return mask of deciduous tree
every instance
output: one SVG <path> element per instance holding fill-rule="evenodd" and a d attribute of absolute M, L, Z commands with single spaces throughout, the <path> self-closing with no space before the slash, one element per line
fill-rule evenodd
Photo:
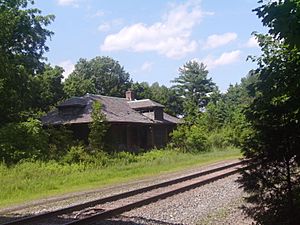
<path fill-rule="evenodd" d="M 107 124 L 105 115 L 101 112 L 102 107 L 100 102 L 98 101 L 94 101 L 92 111 L 92 116 L 91 114 L 92 119 L 92 123 L 90 123 L 89 128 L 90 128 L 89 139 L 89 144 L 91 148 L 92 151 L 103 151 L 105 146 L 104 145 L 104 139 L 108 128 L 108 124 Z"/>
<path fill-rule="evenodd" d="M 263 4 L 254 10 L 258 16 L 262 21 L 263 25 L 269 27 L 269 33 L 271 34 L 276 38 L 285 41 L 292 49 L 295 45 L 299 50 L 300 48 L 300 0 L 291 0 L 269 1 L 271 0 L 266 1 L 260 0 L 259 2 Z"/>
<path fill-rule="evenodd" d="M 44 28 L 52 22 L 55 16 L 50 15 L 46 16 L 42 16 L 40 10 L 30 7 L 33 1 L 25 0 L 13 0 L 11 1 L 0 1 L 0 73 L 0 94 L 1 98 L 0 105 L 0 125 L 17 120 L 21 120 L 21 113 L 31 108 L 32 99 L 31 78 L 43 70 L 44 65 L 43 60 L 43 53 L 49 50 L 45 43 L 47 39 L 53 35 L 54 33 Z"/>
<path fill-rule="evenodd" d="M 33 93 L 32 106 L 34 109 L 43 111 L 44 112 L 49 112 L 50 108 L 54 106 L 65 97 L 65 93 L 64 93 L 62 80 L 63 78 L 63 69 L 57 66 L 53 67 L 46 65 L 44 70 L 41 74 L 37 74 L 37 75 L 33 77 L 33 81 L 31 87 Z"/>
<path fill-rule="evenodd" d="M 70 74 L 65 83 L 65 91 L 69 97 L 76 96 L 80 96 L 86 93 L 90 93 L 111 96 L 119 97 L 123 97 L 125 93 L 131 85 L 132 81 L 130 80 L 130 76 L 119 63 L 119 62 L 109 57 L 96 57 L 90 60 L 82 59 L 81 58 L 75 66 L 75 70 Z"/>

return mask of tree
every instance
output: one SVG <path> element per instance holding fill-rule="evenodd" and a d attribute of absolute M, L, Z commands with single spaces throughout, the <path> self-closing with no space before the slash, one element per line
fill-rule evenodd
<path fill-rule="evenodd" d="M 90 130 L 89 137 L 89 144 L 91 148 L 92 151 L 103 151 L 104 149 L 104 139 L 108 128 L 108 124 L 106 123 L 106 119 L 105 115 L 101 112 L 102 107 L 100 102 L 98 101 L 94 101 L 92 109 L 92 113 L 91 118 L 92 116 L 92 122 L 89 126 Z"/>
<path fill-rule="evenodd" d="M 299 0 L 283 0 L 279 1 L 270 1 L 262 5 L 254 10 L 262 20 L 263 24 L 269 28 L 269 35 L 257 35 L 258 40 L 262 50 L 262 55 L 256 60 L 259 68 L 255 71 L 258 75 L 258 80 L 255 84 L 250 86 L 251 90 L 255 97 L 254 100 L 246 111 L 246 118 L 251 124 L 252 133 L 246 141 L 244 147 L 244 154 L 246 158 L 251 159 L 249 163 L 251 166 L 248 171 L 244 172 L 242 182 L 245 190 L 249 192 L 248 202 L 252 203 L 246 210 L 250 216 L 254 217 L 258 223 L 265 224 L 299 224 L 300 218 L 299 214 L 300 208 L 300 176 L 299 172 L 300 152 L 300 128 L 299 124 L 300 118 L 300 81 L 299 77 L 300 67 L 300 37 L 299 29 L 300 15 L 299 17 L 300 4 Z"/>
<path fill-rule="evenodd" d="M 205 127 L 206 131 L 209 135 L 208 138 L 210 146 L 218 148 L 222 148 L 230 146 L 240 147 L 244 139 L 250 131 L 247 127 L 247 122 L 243 112 L 244 108 L 248 106 L 251 102 L 252 98 L 248 92 L 247 87 L 251 84 L 255 82 L 256 75 L 254 73 L 250 72 L 247 76 L 241 80 L 241 83 L 229 86 L 226 93 L 213 92 L 210 96 L 211 100 L 207 106 L 202 114 L 200 119 L 200 123 Z"/>
<path fill-rule="evenodd" d="M 119 63 L 119 62 L 109 57 L 96 57 L 88 61 L 89 60 L 84 59 L 80 59 L 76 65 L 75 64 L 75 69 L 66 80 L 65 85 L 65 91 L 70 98 L 75 95 L 80 96 L 86 93 L 90 93 L 111 96 L 119 97 L 123 97 L 125 93 L 131 85 L 131 81 L 129 75 Z"/>
<path fill-rule="evenodd" d="M 159 83 L 155 82 L 150 87 L 150 88 L 152 95 L 152 100 L 156 101 L 160 103 L 165 106 L 165 107 L 164 111 L 174 116 L 183 114 L 182 103 L 183 105 L 181 96 L 178 95 L 174 89 L 166 87 L 167 86 L 161 85 L 160 87 Z"/>
<path fill-rule="evenodd" d="M 208 151 L 207 138 L 207 134 L 205 131 L 204 127 L 198 124 L 189 125 L 187 124 L 182 124 L 184 125 L 179 125 L 171 134 L 171 146 L 177 148 L 182 151 L 187 152 L 201 152 Z"/>
<path fill-rule="evenodd" d="M 32 86 L 31 88 L 33 91 L 32 107 L 38 110 L 45 112 L 49 111 L 51 107 L 55 106 L 55 105 L 65 97 L 65 94 L 63 89 L 63 85 L 62 81 L 63 77 L 62 72 L 63 74 L 63 70 L 61 67 L 55 66 L 53 69 L 50 65 L 46 65 L 44 70 L 41 74 L 37 74 L 33 79 Z"/>
<path fill-rule="evenodd" d="M 30 159 L 34 160 L 39 159 L 46 159 L 48 155 L 48 137 L 46 131 L 42 128 L 42 124 L 39 120 L 31 118 L 24 122 L 14 123 L 8 123 L 1 127 L 0 128 L 0 159 L 7 164 L 13 164 L 18 162 L 23 159 Z"/>
<path fill-rule="evenodd" d="M 131 89 L 135 94 L 136 99 L 150 99 L 159 103 L 165 106 L 165 107 L 164 111 L 169 114 L 176 116 L 177 115 L 182 115 L 182 99 L 174 90 L 163 85 L 159 85 L 158 81 L 154 83 L 150 86 L 147 82 L 143 82 L 139 83 L 137 82 L 133 84 L 132 83 Z"/>
<path fill-rule="evenodd" d="M 262 20 L 263 25 L 269 27 L 269 33 L 273 35 L 277 39 L 283 40 L 293 48 L 295 45 L 299 50 L 300 46 L 300 0 L 281 0 L 279 1 L 269 1 L 263 4 L 259 7 L 253 10 Z M 261 0 L 260 3 L 265 2 Z"/>
<path fill-rule="evenodd" d="M 54 20 L 54 15 L 42 16 L 40 10 L 34 8 L 30 8 L 30 4 L 34 1 L 24 0 L 15 0 L 13 1 L 0 1 L 0 66 L 0 94 L 1 98 L 0 107 L 0 125 L 10 122 L 22 119 L 21 113 L 31 108 L 32 98 L 32 91 L 30 87 L 32 79 L 31 78 L 37 73 L 43 70 L 44 64 L 42 61 L 44 52 L 48 51 L 48 47 L 45 45 L 46 39 L 54 33 L 44 28 Z"/>
<path fill-rule="evenodd" d="M 247 208 L 247 212 L 256 219 L 258 223 L 265 224 L 299 224 L 300 218 L 299 214 L 300 208 L 300 176 L 299 172 L 300 152 L 300 128 L 299 124 L 300 118 L 300 81 L 299 77 L 300 69 L 300 54 L 299 49 L 288 46 L 281 42 L 273 39 L 272 37 L 260 35 L 259 40 L 263 53 L 261 57 L 257 59 L 258 65 L 256 72 L 258 75 L 258 80 L 251 89 L 257 91 L 254 100 L 246 111 L 246 118 L 251 124 L 253 131 L 251 135 L 246 141 L 244 147 L 244 154 L 246 158 L 251 159 L 249 171 L 244 172 L 242 182 L 246 191 L 250 193 L 248 201 L 254 203 L 251 207 Z"/>
<path fill-rule="evenodd" d="M 95 85 L 91 79 L 86 79 L 83 77 L 75 75 L 73 75 L 66 79 L 64 83 L 64 92 L 66 93 L 67 97 L 82 96 L 86 94 L 87 93 L 97 93 L 95 86 Z"/>
<path fill-rule="evenodd" d="M 152 92 L 150 86 L 147 82 L 143 82 L 139 83 L 140 82 L 136 82 L 132 84 L 130 89 L 133 91 L 136 99 L 152 99 Z"/>
<path fill-rule="evenodd" d="M 216 87 L 215 83 L 213 83 L 211 78 L 207 78 L 208 71 L 203 63 L 199 63 L 195 61 L 190 61 L 184 64 L 182 68 L 179 68 L 179 77 L 174 79 L 172 82 L 177 84 L 172 87 L 176 92 L 179 96 L 183 96 L 184 100 L 184 112 L 185 116 L 189 115 L 193 117 L 197 115 L 201 109 L 203 109 L 208 103 L 210 99 L 208 94 L 214 91 Z"/>

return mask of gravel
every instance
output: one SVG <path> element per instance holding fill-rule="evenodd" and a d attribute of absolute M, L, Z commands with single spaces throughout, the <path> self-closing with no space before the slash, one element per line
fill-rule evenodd
<path fill-rule="evenodd" d="M 244 193 L 236 181 L 239 175 L 233 175 L 206 185 L 168 198 L 134 210 L 124 213 L 120 217 L 107 220 L 97 223 L 97 225 L 109 224 L 124 225 L 142 225 L 146 224 L 153 225 L 178 225 L 211 224 L 239 224 L 244 225 L 251 224 L 253 221 L 245 216 L 239 207 L 243 204 Z"/>

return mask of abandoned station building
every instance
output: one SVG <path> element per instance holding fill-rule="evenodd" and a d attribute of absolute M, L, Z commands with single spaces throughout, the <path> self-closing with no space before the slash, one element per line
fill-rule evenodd
<path fill-rule="evenodd" d="M 106 117 L 109 127 L 107 134 L 109 144 L 115 148 L 120 150 L 129 149 L 133 150 L 138 148 L 147 149 L 154 147 L 154 146 L 159 147 L 165 146 L 169 139 L 170 132 L 180 123 L 179 119 L 164 112 L 164 106 L 149 99 L 137 100 L 134 99 L 134 93 L 131 91 L 127 91 L 125 98 L 111 97 L 107 96 L 87 94 L 82 97 L 73 97 L 63 102 L 53 111 L 41 118 L 43 124 L 46 125 L 55 125 L 54 126 L 65 125 L 73 131 L 75 138 L 86 141 L 88 141 L 89 125 L 92 121 L 91 112 L 92 114 L 92 106 L 94 101 L 99 101 L 102 106 L 102 112 Z"/>

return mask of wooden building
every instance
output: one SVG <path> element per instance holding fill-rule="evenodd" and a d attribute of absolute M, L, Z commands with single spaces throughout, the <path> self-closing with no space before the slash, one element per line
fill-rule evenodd
<path fill-rule="evenodd" d="M 134 150 L 139 148 L 146 149 L 165 146 L 169 139 L 170 132 L 180 123 L 179 119 L 164 112 L 164 106 L 149 99 L 135 100 L 134 97 L 133 92 L 127 90 L 125 98 L 121 98 L 98 95 L 87 94 L 82 97 L 75 97 L 68 99 L 56 107 L 58 108 L 41 118 L 43 125 L 65 125 L 72 129 L 76 138 L 88 142 L 89 125 L 92 121 L 91 115 L 93 102 L 97 101 L 101 102 L 102 107 L 102 111 L 106 118 L 109 125 L 109 129 L 106 136 L 107 142 L 117 150 Z"/>

